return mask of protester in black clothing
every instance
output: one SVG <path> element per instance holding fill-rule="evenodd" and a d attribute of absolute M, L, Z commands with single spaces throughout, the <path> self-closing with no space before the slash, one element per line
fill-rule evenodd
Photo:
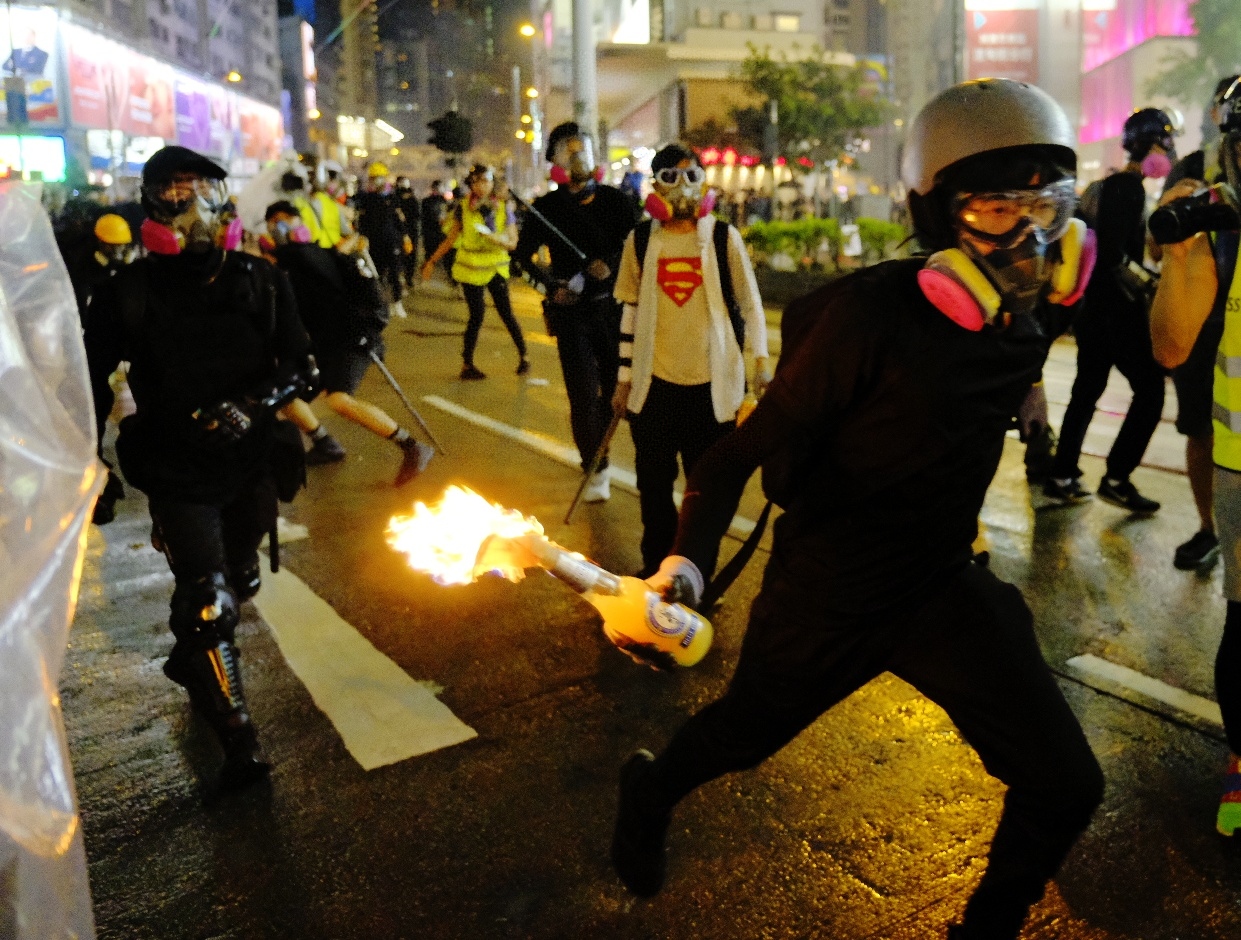
<path fill-rule="evenodd" d="M 401 213 L 404 233 L 408 240 L 404 243 L 401 266 L 403 283 L 406 288 L 412 288 L 418 272 L 417 255 L 417 247 L 421 225 L 421 217 L 419 200 L 413 190 L 412 180 L 405 176 L 397 176 L 395 186 L 395 202 Z"/>
<path fill-rule="evenodd" d="M 311 338 L 320 372 L 321 397 L 334 412 L 398 446 L 403 457 L 394 484 L 401 487 L 423 471 L 435 452 L 432 447 L 416 440 L 381 408 L 353 396 L 373 362 L 371 354 L 384 357 L 383 330 L 388 321 L 387 309 L 377 285 L 377 275 L 360 254 L 351 255 L 315 245 L 295 206 L 288 202 L 276 202 L 266 209 L 268 235 L 261 242 L 265 255 L 289 276 L 303 324 Z M 312 447 L 306 458 L 310 465 L 343 460 L 347 453 L 316 417 L 308 402 L 296 400 L 287 405 L 284 414 L 312 439 Z"/>
<path fill-rule="evenodd" d="M 444 186 L 440 180 L 435 180 L 430 185 L 428 193 L 423 197 L 420 207 L 420 226 L 424 261 L 432 256 L 446 237 L 443 228 L 448 212 L 449 202 L 442 190 Z M 443 263 L 446 272 L 450 272 L 453 260 L 451 251 L 445 258 Z"/>
<path fill-rule="evenodd" d="M 353 196 L 353 204 L 357 214 L 354 226 L 356 231 L 368 239 L 370 253 L 382 282 L 390 294 L 389 300 L 395 304 L 401 301 L 404 291 L 401 279 L 403 247 L 406 239 L 405 223 L 394 197 L 388 191 L 388 167 L 376 161 L 368 169 L 367 188 Z"/>
<path fill-rule="evenodd" d="M 1051 478 L 1043 486 L 1047 498 L 1065 505 L 1090 498 L 1080 482 L 1082 472 L 1078 464 L 1086 433 L 1114 365 L 1127 380 L 1133 391 L 1132 402 L 1107 457 L 1105 473 L 1097 491 L 1101 499 L 1136 513 L 1150 514 L 1158 510 L 1161 504 L 1142 495 L 1131 481 L 1162 416 L 1166 373 L 1153 356 L 1149 324 L 1149 307 L 1155 282 L 1142 266 L 1146 242 L 1144 177 L 1165 178 L 1175 158 L 1170 119 L 1161 111 L 1151 108 L 1138 110 L 1126 121 L 1122 142 L 1130 159 L 1124 168 L 1097 183 L 1082 196 L 1082 213 L 1097 234 L 1098 260 L 1074 327 L 1077 349 L 1077 373 L 1062 424 Z"/>
<path fill-rule="evenodd" d="M 223 789 L 244 785 L 268 773 L 241 687 L 239 657 L 234 641 L 239 604 L 255 595 L 260 583 L 258 544 L 276 522 L 276 492 L 271 460 L 276 434 L 275 411 L 297 395 L 306 393 L 313 378 L 313 362 L 288 281 L 265 261 L 219 247 L 220 240 L 236 233 L 222 232 L 219 219 L 226 206 L 225 171 L 198 153 L 173 145 L 153 154 L 143 171 L 142 200 L 149 215 L 142 237 L 152 255 L 134 262 L 96 292 L 88 312 L 85 339 L 98 428 L 103 429 L 114 398 L 107 379 L 121 360 L 127 360 L 136 413 L 123 420 L 116 448 L 125 481 L 148 494 L 154 543 L 166 556 L 175 578 L 169 625 L 177 640 L 164 666 L 164 674 L 188 690 L 193 707 L 210 723 L 226 754 L 220 782 Z"/>
<path fill-rule="evenodd" d="M 920 241 L 937 256 L 887 262 L 825 287 L 785 312 L 785 323 L 809 323 L 753 414 L 698 462 L 687 484 L 676 545 L 650 583 L 669 597 L 696 603 L 749 476 L 760 464 L 784 454 L 807 459 L 786 493 L 761 591 L 754 603 L 735 674 L 725 695 L 687 721 L 658 759 L 641 750 L 623 768 L 612 859 L 621 880 L 637 894 L 654 895 L 665 880 L 664 842 L 673 806 L 693 789 L 728 772 L 752 768 L 784 746 L 821 714 L 883 671 L 897 674 L 943 708 L 992 774 L 1009 786 L 986 872 L 950 938 L 1016 940 L 1026 915 L 1101 801 L 1103 780 L 1088 743 L 1042 658 L 1022 594 L 971 560 L 977 516 L 1003 451 L 1006 431 L 1043 364 L 1058 319 L 1047 304 L 1053 270 L 1077 281 L 1075 257 L 1057 258 L 1074 203 L 1074 129 L 1052 98 L 1034 87 L 997 78 L 957 85 L 929 102 L 910 129 L 903 173 Z"/>
<path fill-rule="evenodd" d="M 1177 400 L 1176 430 L 1186 436 L 1186 474 L 1199 518 L 1199 530 L 1187 541 L 1176 547 L 1173 563 L 1178 569 L 1191 570 L 1213 563 L 1219 556 L 1220 548 L 1212 512 L 1214 467 L 1213 455 L 1212 394 L 1216 356 L 1224 325 L 1222 310 L 1207 318 L 1187 359 L 1171 372 Z M 1225 94 L 1240 77 L 1232 74 L 1220 80 L 1215 89 L 1204 130 L 1212 132 L 1201 148 L 1178 160 L 1164 183 L 1165 195 L 1181 180 L 1197 180 L 1202 187 L 1224 180 L 1221 162 L 1220 106 Z"/>
<path fill-rule="evenodd" d="M 569 402 L 572 435 L 579 452 L 583 471 L 587 471 L 611 420 L 611 402 L 617 379 L 620 309 L 612 294 L 626 236 L 640 217 L 634 201 L 618 189 L 598 183 L 592 143 L 576 124 L 569 121 L 554 128 L 548 138 L 547 158 L 553 165 L 552 177 L 559 188 L 533 201 L 533 211 L 525 215 L 513 259 L 529 274 L 548 288 L 543 308 L 549 331 L 556 339 Z M 606 457 L 582 497 L 589 502 L 604 501 L 610 496 Z M 545 245 L 552 261 L 549 272 L 535 267 L 532 258 Z"/>

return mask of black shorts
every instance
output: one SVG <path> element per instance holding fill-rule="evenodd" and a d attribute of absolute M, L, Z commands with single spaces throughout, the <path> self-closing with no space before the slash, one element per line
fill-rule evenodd
<path fill-rule="evenodd" d="M 369 345 L 354 346 L 345 351 L 326 356 L 318 362 L 321 375 L 321 386 L 327 393 L 342 392 L 352 395 L 360 385 L 368 368 L 374 363 L 368 351 L 373 350 L 382 357 L 384 353 L 383 340 L 376 339 L 370 341 Z"/>
<path fill-rule="evenodd" d="M 1212 433 L 1211 419 L 1213 399 L 1214 369 L 1218 348 L 1223 332 L 1223 321 L 1211 317 L 1204 324 L 1187 360 L 1171 372 L 1179 406 L 1175 427 L 1179 433 L 1192 437 L 1204 437 Z"/>

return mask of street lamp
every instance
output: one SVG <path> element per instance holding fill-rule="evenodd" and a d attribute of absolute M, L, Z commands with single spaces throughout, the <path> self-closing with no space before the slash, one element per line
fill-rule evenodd
<path fill-rule="evenodd" d="M 532 86 L 526 89 L 525 94 L 526 98 L 534 99 L 538 97 L 539 95 L 538 89 Z"/>
<path fill-rule="evenodd" d="M 518 31 L 523 38 L 530 39 L 534 37 L 536 33 L 535 27 L 531 23 L 526 23 L 521 25 Z"/>
<path fill-rule="evenodd" d="M 242 74 L 236 70 L 230 70 L 226 76 L 226 80 L 231 83 L 238 83 L 242 82 L 243 78 Z"/>

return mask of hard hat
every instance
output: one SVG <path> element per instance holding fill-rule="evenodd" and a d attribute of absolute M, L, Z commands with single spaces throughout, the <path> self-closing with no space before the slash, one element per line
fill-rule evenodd
<path fill-rule="evenodd" d="M 124 218 L 116 214 L 109 213 L 101 216 L 97 221 L 94 228 L 94 234 L 99 241 L 111 245 L 128 245 L 133 241 L 131 228 Z"/>
<path fill-rule="evenodd" d="M 1150 107 L 1135 110 L 1125 121 L 1122 132 L 1122 148 L 1136 160 L 1142 160 L 1156 143 L 1169 153 L 1173 152 L 1174 144 L 1172 139 L 1175 132 L 1172 120 L 1164 110 Z"/>
<path fill-rule="evenodd" d="M 368 170 L 368 177 L 373 179 L 380 177 L 385 177 L 389 175 L 389 170 L 386 164 L 377 161 L 370 164 Z"/>
<path fill-rule="evenodd" d="M 902 180 L 911 192 L 925 196 L 934 186 L 938 175 L 946 168 L 966 158 L 991 151 L 1022 146 L 1041 146 L 1062 149 L 1068 165 L 1076 166 L 1075 137 L 1072 126 L 1060 105 L 1048 94 L 1035 86 L 1009 79 L 989 78 L 962 83 L 946 89 L 924 106 L 915 119 L 907 137 L 902 165 Z"/>

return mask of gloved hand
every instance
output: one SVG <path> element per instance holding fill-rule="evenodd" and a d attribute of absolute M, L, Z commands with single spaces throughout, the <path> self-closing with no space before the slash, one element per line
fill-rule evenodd
<path fill-rule="evenodd" d="M 125 492 L 121 480 L 109 469 L 107 473 L 107 481 L 95 505 L 92 516 L 92 522 L 96 525 L 103 525 L 112 521 L 115 517 L 115 505 L 118 500 L 124 498 Z"/>
<path fill-rule="evenodd" d="M 252 426 L 252 420 L 241 405 L 228 400 L 224 400 L 207 408 L 199 409 L 192 416 L 208 442 L 217 445 L 226 445 L 238 442 L 248 433 Z"/>
<path fill-rule="evenodd" d="M 579 273 L 566 281 L 560 280 L 554 282 L 550 296 L 552 303 L 559 306 L 572 306 L 578 302 L 585 287 L 585 278 Z"/>
<path fill-rule="evenodd" d="M 612 401 L 612 406 L 614 414 L 625 414 L 628 409 L 628 400 L 631 392 L 632 382 L 618 382 L 616 386 Z"/>
<path fill-rule="evenodd" d="M 695 564 L 684 556 L 671 555 L 665 558 L 656 574 L 646 579 L 646 583 L 668 603 L 679 603 L 694 609 L 701 599 L 705 586 L 703 576 Z"/>
<path fill-rule="evenodd" d="M 1047 402 L 1044 387 L 1041 381 L 1033 385 L 1018 410 L 1017 417 L 1017 423 L 1020 440 L 1025 443 L 1037 436 L 1048 424 Z"/>
<path fill-rule="evenodd" d="M 585 271 L 592 279 L 601 281 L 606 280 L 611 276 L 611 270 L 607 263 L 600 259 L 595 259 L 590 262 Z"/>

